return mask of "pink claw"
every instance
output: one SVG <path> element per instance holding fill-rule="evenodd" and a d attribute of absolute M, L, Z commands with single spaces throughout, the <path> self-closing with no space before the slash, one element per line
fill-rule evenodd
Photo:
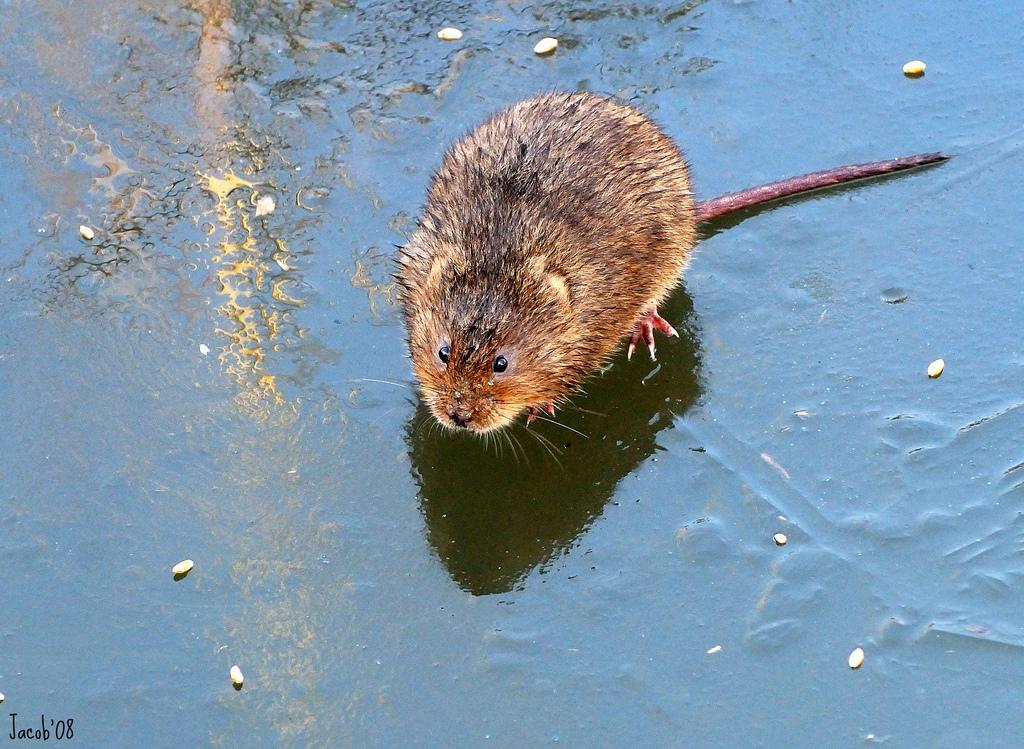
<path fill-rule="evenodd" d="M 528 412 L 527 421 L 528 427 L 535 420 L 540 410 L 539 408 L 534 406 L 529 408 Z M 544 406 L 542 410 L 550 416 L 555 416 L 555 407 L 553 403 L 549 403 Z"/>
<path fill-rule="evenodd" d="M 637 323 L 635 331 L 631 336 L 627 352 L 627 360 L 631 359 L 635 351 L 637 343 L 642 340 L 647 346 L 652 360 L 656 360 L 654 333 L 655 329 L 669 336 L 678 337 L 677 331 L 657 313 L 653 306 L 646 309 Z"/>

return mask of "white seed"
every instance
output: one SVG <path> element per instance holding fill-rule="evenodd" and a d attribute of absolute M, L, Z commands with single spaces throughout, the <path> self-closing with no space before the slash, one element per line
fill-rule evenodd
<path fill-rule="evenodd" d="M 721 645 L 717 645 L 707 650 L 707 654 L 715 654 L 722 651 L 722 647 Z"/>
<path fill-rule="evenodd" d="M 236 686 L 241 686 L 244 681 L 244 676 L 239 666 L 234 664 L 230 669 L 229 673 L 232 683 Z"/>
<path fill-rule="evenodd" d="M 210 350 L 209 346 L 204 343 L 199 345 L 199 350 L 202 355 L 205 356 L 209 354 Z"/>
<path fill-rule="evenodd" d="M 864 661 L 865 655 L 863 649 L 858 647 L 851 652 L 848 659 L 848 664 L 851 669 L 856 669 L 860 668 Z"/>
<path fill-rule="evenodd" d="M 257 217 L 270 214 L 274 212 L 276 205 L 274 198 L 270 196 L 262 196 L 257 199 L 255 214 Z"/>
<path fill-rule="evenodd" d="M 80 225 L 79 230 L 80 236 L 87 241 L 91 241 L 95 236 L 95 232 L 90 226 L 86 225 Z"/>
<path fill-rule="evenodd" d="M 181 561 L 172 567 L 173 574 L 178 575 L 183 575 L 191 571 L 194 566 L 194 561 L 190 559 L 186 559 Z"/>
<path fill-rule="evenodd" d="M 438 38 L 444 41 L 456 41 L 462 38 L 463 34 L 461 30 L 451 27 L 446 27 L 439 30 L 437 33 Z"/>
<path fill-rule="evenodd" d="M 786 535 L 780 532 L 773 535 L 773 540 L 776 545 L 780 546 L 784 546 L 789 541 Z"/>
<path fill-rule="evenodd" d="M 944 369 L 944 360 L 940 358 L 929 364 L 927 371 L 928 376 L 933 379 L 939 377 L 942 373 Z"/>
<path fill-rule="evenodd" d="M 553 53 L 558 48 L 558 39 L 551 37 L 546 37 L 542 39 L 535 45 L 534 50 L 535 54 L 543 56 Z"/>
<path fill-rule="evenodd" d="M 926 63 L 920 60 L 913 60 L 904 64 L 903 69 L 904 74 L 909 77 L 919 77 L 924 74 L 926 67 Z"/>

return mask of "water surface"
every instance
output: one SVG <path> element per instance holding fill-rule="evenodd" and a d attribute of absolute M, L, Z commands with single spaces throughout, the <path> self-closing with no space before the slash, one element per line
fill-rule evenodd
<path fill-rule="evenodd" d="M 1019 747 L 1023 741 L 1024 423 L 1020 211 L 1023 78 L 1018 11 L 1004 3 L 593 3 L 131 2 L 12 1 L 0 16 L 0 229 L 0 390 L 5 416 L 0 473 L 0 687 L 4 719 L 73 718 L 77 746 L 764 746 Z M 411 230 L 428 180 L 447 144 L 491 112 L 523 96 L 554 88 L 609 93 L 651 114 L 687 151 L 701 197 L 825 166 L 939 149 L 956 157 L 940 168 L 806 199 L 714 226 L 665 314 L 683 336 L 659 344 L 660 362 L 616 360 L 555 423 L 516 428 L 504 449 L 437 433 L 415 396 L 390 279 L 392 250 Z M 562 40 L 555 56 L 536 58 L 532 44 L 549 34 Z M 928 61 L 925 78 L 905 79 L 900 66 L 913 57 Z M 464 30 L 461 42 L 444 44 L 433 35 L 444 24 Z M 188 556 L 196 569 L 175 583 L 168 569 Z M 924 369 L 942 355 L 947 371 L 932 382 Z M 845 664 L 855 646 L 868 654 L 859 672 Z M 240 664 L 246 687 L 232 690 L 227 669 Z"/>

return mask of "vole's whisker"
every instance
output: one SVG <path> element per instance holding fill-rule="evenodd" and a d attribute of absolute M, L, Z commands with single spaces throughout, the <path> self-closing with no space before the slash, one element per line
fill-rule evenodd
<path fill-rule="evenodd" d="M 531 434 L 546 451 L 560 468 L 564 471 L 564 467 L 558 457 L 559 452 L 556 446 L 549 440 L 534 430 L 528 430 Z"/>
<path fill-rule="evenodd" d="M 579 435 L 589 440 L 589 435 L 567 425 L 550 418 L 538 415 L 535 417 L 540 420 L 554 424 Z"/>
<path fill-rule="evenodd" d="M 608 414 L 581 407 L 570 400 L 567 400 L 559 406 L 563 410 L 571 410 L 583 413 L 597 416 L 607 418 Z"/>
<path fill-rule="evenodd" d="M 503 447 L 497 435 L 490 432 L 482 434 L 484 441 L 485 447 L 489 452 L 493 449 L 494 452 L 499 458 L 503 456 Z"/>
<path fill-rule="evenodd" d="M 404 388 L 410 388 L 414 387 L 412 383 L 401 383 L 388 380 L 371 378 L 349 378 L 347 382 L 369 382 L 393 385 L 394 386 Z"/>
<path fill-rule="evenodd" d="M 512 435 L 508 431 L 504 431 L 500 434 L 505 437 L 515 460 L 517 465 L 520 465 L 519 457 L 514 444 Z"/>
<path fill-rule="evenodd" d="M 509 439 L 509 444 L 513 447 L 513 451 L 516 456 L 517 465 L 520 465 L 519 458 L 519 454 L 521 453 L 524 462 L 528 465 L 529 461 L 528 455 L 516 437 L 508 431 L 505 432 Z"/>
<path fill-rule="evenodd" d="M 428 422 L 427 415 L 419 414 L 415 418 L 412 431 L 414 438 L 419 438 L 425 426 Z"/>

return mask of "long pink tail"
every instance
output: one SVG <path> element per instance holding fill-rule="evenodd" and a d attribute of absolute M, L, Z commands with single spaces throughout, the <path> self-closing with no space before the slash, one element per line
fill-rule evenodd
<path fill-rule="evenodd" d="M 879 176 L 946 161 L 950 157 L 940 153 L 928 153 L 887 160 L 839 167 L 798 176 L 727 194 L 710 200 L 697 202 L 696 208 L 698 222 L 704 222 L 735 211 L 798 194 L 836 185 Z"/>

